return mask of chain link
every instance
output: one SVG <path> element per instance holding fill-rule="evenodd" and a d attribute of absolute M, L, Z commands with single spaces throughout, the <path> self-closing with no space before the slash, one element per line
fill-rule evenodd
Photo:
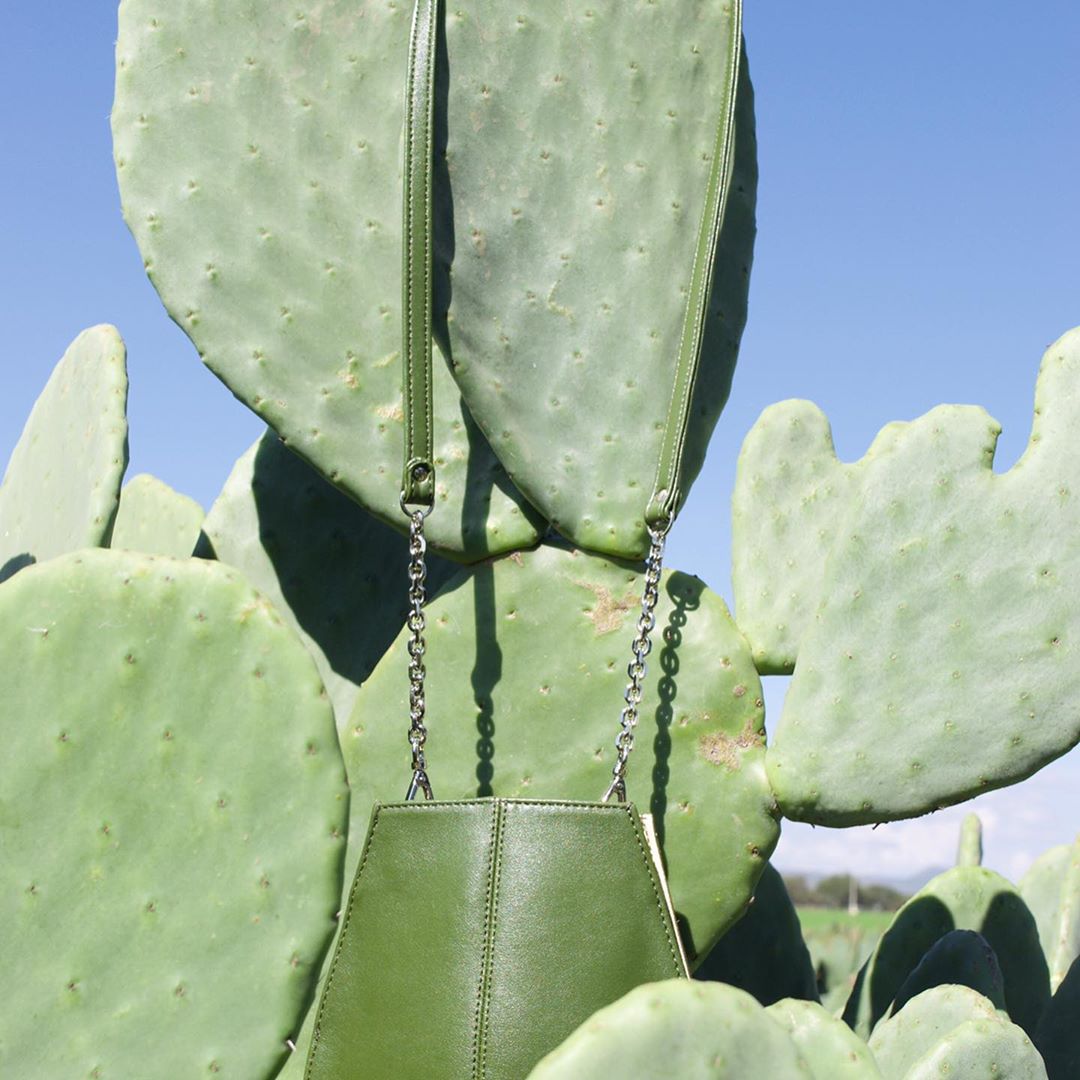
<path fill-rule="evenodd" d="M 409 665 L 409 708 L 410 720 L 409 741 L 412 752 L 412 766 L 413 774 L 406 798 L 409 802 L 422 790 L 426 800 L 435 798 L 427 773 L 425 750 L 427 731 L 424 721 L 426 712 L 424 655 L 426 647 L 424 637 L 426 622 L 424 608 L 426 600 L 426 542 L 423 532 L 424 519 L 428 511 L 420 509 L 413 511 L 405 510 L 410 519 L 409 544 L 409 608 L 407 624 L 411 636 L 408 643 Z"/>
<path fill-rule="evenodd" d="M 613 779 L 602 800 L 607 803 L 614 794 L 619 802 L 626 802 L 626 773 L 629 756 L 634 746 L 634 731 L 642 698 L 642 685 L 647 669 L 646 659 L 652 648 L 651 633 L 655 626 L 655 609 L 658 602 L 661 571 L 666 532 L 649 527 L 650 549 L 647 559 L 641 611 L 637 624 L 637 632 L 632 644 L 633 658 L 627 668 L 629 681 L 624 694 L 625 704 L 621 712 L 620 729 L 615 741 L 617 759 L 612 771 Z"/>

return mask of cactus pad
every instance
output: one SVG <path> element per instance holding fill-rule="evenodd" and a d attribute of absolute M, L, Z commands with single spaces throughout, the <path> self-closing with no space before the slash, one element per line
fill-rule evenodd
<path fill-rule="evenodd" d="M 1037 860 L 1017 886 L 1036 919 L 1041 944 L 1049 966 L 1051 991 L 1055 992 L 1080 952 L 1080 838 L 1072 844 L 1052 848 Z"/>
<path fill-rule="evenodd" d="M 999 1017 L 969 1021 L 954 1029 L 906 1072 L 902 1080 L 940 1080 L 944 1077 L 970 1078 L 987 1077 L 993 1080 L 1047 1080 L 1047 1072 L 1043 1059 L 1023 1030 Z"/>
<path fill-rule="evenodd" d="M 468 206 L 472 231 L 454 264 L 453 370 L 470 409 L 518 486 L 557 528 L 581 547 L 621 557 L 643 557 L 649 545 L 643 521 L 657 469 L 717 125 L 725 104 L 733 3 L 692 0 L 675 19 L 664 5 L 601 2 L 568 16 L 565 7 L 533 5 L 527 20 L 505 5 L 499 17 L 477 12 L 489 56 L 503 53 L 497 72 L 489 59 L 473 72 L 460 99 L 461 121 L 457 129 L 451 92 L 451 177 L 456 205 Z M 757 177 L 752 89 L 743 60 L 737 97 L 735 155 L 682 471 L 683 495 L 701 466 L 712 429 L 727 399 L 746 313 Z M 452 65 L 455 42 L 476 31 L 472 18 L 448 23 Z M 474 138 L 465 134 L 465 112 L 482 128 Z M 485 153 L 469 152 L 483 139 Z"/>
<path fill-rule="evenodd" d="M 898 990 L 889 1014 L 899 1012 L 910 999 L 933 987 L 946 984 L 967 986 L 986 998 L 998 1009 L 1006 1010 L 1003 976 L 994 950 L 980 934 L 970 930 L 953 930 L 942 936 L 926 953 Z"/>
<path fill-rule="evenodd" d="M 976 930 L 995 952 L 1004 984 L 1005 1001 L 1013 1021 L 1032 1033 L 1049 998 L 1048 970 L 1039 943 L 1035 920 L 1014 887 L 1001 876 L 983 867 L 956 867 L 938 875 L 901 907 L 861 971 L 844 1010 L 844 1020 L 865 1039 L 888 1012 L 906 980 L 935 943 L 955 929 Z"/>
<path fill-rule="evenodd" d="M 1034 1080 L 1045 1073 L 1012 1070 L 1034 1060 L 1042 1067 L 1037 1053 L 1024 1032 L 998 1013 L 991 1002 L 966 986 L 938 986 L 915 997 L 894 1017 L 879 1025 L 869 1040 L 869 1046 L 886 1080 L 907 1080 L 916 1076 L 927 1080 L 943 1076 L 1011 1078 L 1015 1080 Z M 949 1061 L 952 1055 L 964 1054 L 959 1060 L 967 1060 L 972 1051 L 970 1043 L 971 1024 L 975 1026 L 984 1041 L 983 1056 L 974 1058 L 984 1067 L 969 1070 L 952 1068 L 927 1072 L 927 1062 Z M 1009 1067 L 996 1070 L 989 1066 L 998 1053 L 1003 1053 L 1002 1067 L 1008 1062 Z M 953 1038 L 962 1031 L 958 1041 Z"/>
<path fill-rule="evenodd" d="M 0 970 L 0 1073 L 21 1077 L 270 1076 L 280 1062 L 311 998 L 340 898 L 348 795 L 329 705 L 311 659 L 266 601 L 224 566 L 115 551 L 83 551 L 30 568 L 0 587 L 0 675 L 5 703 L 0 718 L 5 753 L 0 764 L 0 917 L 5 936 L 5 961 Z"/>
<path fill-rule="evenodd" d="M 1002 476 L 991 471 L 998 425 L 979 409 L 942 406 L 904 427 L 866 470 L 859 497 L 842 517 L 822 574 L 819 606 L 804 639 L 768 760 L 769 776 L 784 814 L 795 819 L 830 825 L 853 825 L 913 816 L 1025 778 L 1075 744 L 1080 735 L 1080 714 L 1073 705 L 1080 693 L 1080 605 L 1074 585 L 1080 554 L 1069 541 L 1080 529 L 1080 490 L 1074 490 L 1080 459 L 1080 334 L 1077 329 L 1048 348 L 1039 373 L 1032 440 L 1020 461 Z"/>
<path fill-rule="evenodd" d="M 160 480 L 148 474 L 140 474 L 128 481 L 123 487 L 110 545 L 114 548 L 185 558 L 190 556 L 198 540 L 204 511 L 196 501 L 177 492 Z"/>
<path fill-rule="evenodd" d="M 798 999 L 786 998 L 767 1006 L 766 1012 L 784 1026 L 817 1080 L 881 1080 L 881 1073 L 867 1045 L 844 1024 L 816 1002 Z"/>
<path fill-rule="evenodd" d="M 639 987 L 592 1017 L 537 1065 L 526 1080 L 595 1080 L 599 1077 L 677 1077 L 681 1080 L 734 1080 L 754 1076 L 791 1080 L 815 1080 L 816 1074 L 810 1069 L 782 1025 L 746 992 L 723 984 L 673 980 Z"/>
<path fill-rule="evenodd" d="M 814 967 L 802 935 L 799 918 L 779 872 L 769 863 L 757 884 L 749 908 L 739 921 L 726 932 L 701 963 L 693 976 L 697 979 L 722 982 L 745 990 L 767 1007 L 781 999 L 798 999 L 817 1002 L 818 996 Z"/>
<path fill-rule="evenodd" d="M 403 626 L 407 601 L 407 541 L 346 497 L 268 432 L 240 458 L 204 522 L 204 536 L 198 552 L 234 566 L 277 607 L 312 652 L 341 726 L 349 719 L 357 690 Z M 433 591 L 459 569 L 456 565 L 428 556 L 428 590 Z"/>
<path fill-rule="evenodd" d="M 632 635 L 640 608 L 641 574 L 599 557 L 551 546 L 481 565 L 449 583 L 428 607 L 427 684 L 429 769 L 438 799 L 490 796 L 599 800 L 609 784 Z M 692 965 L 743 912 L 777 838 L 778 827 L 761 767 L 764 713 L 759 682 L 744 643 L 720 598 L 691 576 L 670 572 L 664 576 L 634 755 L 630 759 L 627 791 L 641 813 L 653 812 L 674 900 Z M 361 690 L 342 743 L 353 794 L 352 820 L 362 838 L 373 802 L 400 800 L 408 781 L 406 634 L 400 635 Z"/>
<path fill-rule="evenodd" d="M 0 488 L 0 583 L 28 564 L 83 548 L 107 546 L 117 511 L 121 483 L 128 459 L 126 409 L 127 387 L 125 346 L 114 327 L 102 325 L 83 331 L 66 350 L 37 401 L 11 457 Z"/>
<path fill-rule="evenodd" d="M 116 94 L 113 121 L 115 157 L 124 210 L 153 282 L 173 318 L 192 339 L 205 363 L 248 405 L 327 478 L 398 529 L 405 520 L 398 507 L 403 450 L 401 395 L 401 200 L 400 155 L 410 4 L 338 0 L 306 6 L 275 0 L 252 4 L 207 4 L 200 0 L 124 0 L 120 7 Z M 434 389 L 438 511 L 429 522 L 431 543 L 470 559 L 535 542 L 535 514 L 523 504 L 465 410 L 444 359 L 435 356 Z M 463 253 L 473 210 L 455 200 Z M 478 77 L 474 60 L 455 54 L 452 69 Z M 485 55 L 488 46 L 467 30 L 459 36 Z M 464 268 L 454 264 L 454 291 L 463 288 Z"/>
<path fill-rule="evenodd" d="M 838 527 L 861 491 L 864 474 L 906 425 L 898 423 L 884 427 L 863 459 L 845 464 L 836 457 L 831 428 L 825 414 L 810 401 L 790 400 L 767 407 L 746 436 L 739 455 L 732 501 L 732 578 L 737 622 L 750 643 L 756 665 L 762 674 L 792 674 L 799 647 L 815 615 L 820 598 L 826 557 L 838 538 Z"/>

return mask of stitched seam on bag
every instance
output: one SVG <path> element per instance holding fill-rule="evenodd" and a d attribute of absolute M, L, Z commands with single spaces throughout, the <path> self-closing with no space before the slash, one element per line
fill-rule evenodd
<path fill-rule="evenodd" d="M 500 867 L 499 848 L 501 839 L 502 803 L 493 799 L 489 840 L 490 850 L 488 863 L 484 913 L 484 932 L 481 953 L 481 973 L 477 992 L 472 1051 L 472 1080 L 483 1080 L 486 1072 L 486 1046 L 490 983 L 493 949 L 494 921 L 497 898 L 498 872 Z"/>
<path fill-rule="evenodd" d="M 650 881 L 661 917 L 662 923 L 672 957 L 673 963 L 677 976 L 685 975 L 677 943 L 673 938 L 669 923 L 670 917 L 656 878 L 656 871 L 642 834 L 639 824 L 634 813 L 628 807 L 625 812 L 631 823 Z"/>
<path fill-rule="evenodd" d="M 324 1010 L 330 993 L 339 959 L 343 951 L 346 937 L 348 933 L 356 895 L 360 881 L 371 852 L 380 818 L 380 810 L 376 809 L 367 841 L 352 886 L 338 942 L 325 985 L 313 1029 L 311 1048 L 305 1068 L 304 1080 L 310 1080 L 312 1068 L 314 1064 L 319 1044 Z"/>

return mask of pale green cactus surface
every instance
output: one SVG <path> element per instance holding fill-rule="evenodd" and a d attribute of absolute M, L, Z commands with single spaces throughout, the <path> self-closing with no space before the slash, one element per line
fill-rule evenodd
<path fill-rule="evenodd" d="M 609 1076 L 644 1077 L 677 1077 L 681 1080 L 743 1080 L 748 1077 L 769 1077 L 778 1080 L 813 1080 L 817 1078 L 782 1025 L 749 994 L 724 984 L 676 980 L 643 985 L 593 1016 L 533 1069 L 527 1080 L 589 1080 Z"/>
<path fill-rule="evenodd" d="M 1028 1036 L 1017 1026 L 998 1017 L 994 1019 L 972 1020 L 958 1026 L 914 1064 L 904 1075 L 903 1080 L 941 1080 L 946 1077 L 969 1078 L 986 1077 L 992 1080 L 1048 1080 L 1045 1063 Z"/>
<path fill-rule="evenodd" d="M 1047 966 L 1040 947 L 1035 920 L 1015 888 L 1005 878 L 983 867 L 955 867 L 937 876 L 900 908 L 859 974 L 843 1013 L 845 1021 L 865 1039 L 888 1013 L 905 981 L 936 942 L 953 929 L 975 930 L 994 949 L 1004 984 L 1005 1001 L 1012 1019 L 1031 1034 L 1050 996 Z"/>
<path fill-rule="evenodd" d="M 980 409 L 941 406 L 893 435 L 890 446 L 875 459 L 840 525 L 824 566 L 816 612 L 799 648 L 798 663 L 768 757 L 768 774 L 785 816 L 821 824 L 848 825 L 911 817 L 1023 779 L 1073 746 L 1080 735 L 1080 715 L 1073 705 L 1080 692 L 1080 604 L 1073 583 L 1079 567 L 1077 549 L 1061 541 L 1080 530 L 1080 502 L 1073 495 L 1080 458 L 1075 432 L 1080 415 L 1080 331 L 1071 331 L 1047 350 L 1040 368 L 1031 441 L 1021 460 L 1003 475 L 991 471 L 998 425 Z"/>
<path fill-rule="evenodd" d="M 1049 966 L 1051 991 L 1056 991 L 1080 953 L 1080 839 L 1071 844 L 1053 848 L 1037 859 L 1017 887 L 1035 916 L 1043 951 Z"/>
<path fill-rule="evenodd" d="M 172 317 L 191 338 L 204 361 L 237 395 L 331 481 L 397 528 L 406 524 L 398 505 L 403 455 L 401 332 L 401 141 L 410 4 L 338 0 L 305 7 L 274 0 L 253 5 L 207 4 L 201 0 L 124 0 L 120 7 L 116 94 L 113 116 L 114 149 L 125 217 L 140 246 L 148 272 Z M 515 491 L 462 404 L 443 354 L 435 355 L 434 418 L 438 511 L 430 520 L 429 538 L 434 545 L 468 560 L 536 542 L 538 518 Z M 466 31 L 473 54 L 456 60 L 454 69 L 473 78 L 487 46 Z M 470 209 L 458 206 L 459 227 L 468 236 Z M 464 275 L 455 267 L 455 294 Z M 479 85 L 464 91 L 479 101 Z"/>
<path fill-rule="evenodd" d="M 82 548 L 108 545 L 118 505 L 121 483 L 128 459 L 126 410 L 127 384 L 125 347 L 115 327 L 100 325 L 83 331 L 66 350 L 33 408 L 0 483 L 0 583 L 25 566 Z"/>
<path fill-rule="evenodd" d="M 138 474 L 124 485 L 110 543 L 110 547 L 183 558 L 190 556 L 197 542 L 204 515 L 203 508 L 194 500 L 177 492 L 164 482 L 148 474 Z"/>
<path fill-rule="evenodd" d="M 232 571 L 215 564 L 114 551 L 84 551 L 31 567 L 0 587 L 0 666 L 4 690 L 0 800 L 4 845 L 0 869 L 0 919 L 6 934 L 0 991 L 12 1007 L 0 1014 L 0 1074 L 15 1077 L 273 1076 L 309 1003 L 340 900 L 348 794 L 329 704 L 310 657 L 272 608 Z"/>
<path fill-rule="evenodd" d="M 972 812 L 966 815 L 962 823 L 958 845 L 957 860 L 957 866 L 981 866 L 983 856 L 982 823 L 978 815 Z"/>
<path fill-rule="evenodd" d="M 467 113 L 483 128 L 456 148 L 452 95 L 450 174 L 455 202 L 468 207 L 475 230 L 464 245 L 464 283 L 455 260 L 452 335 L 455 374 L 470 409 L 518 486 L 564 534 L 581 547 L 623 557 L 643 557 L 649 545 L 643 518 L 653 487 L 690 283 L 691 269 L 723 92 L 732 5 L 691 1 L 675 20 L 665 6 L 605 1 L 567 15 L 564 7 L 534 8 L 524 29 L 510 7 L 498 21 L 477 13 L 493 52 L 505 52 L 504 71 L 491 72 L 490 98 L 474 100 L 482 74 L 471 72 L 471 96 L 462 95 L 460 129 Z M 754 234 L 757 174 L 752 91 L 744 56 L 737 96 L 735 154 L 682 470 L 683 495 L 699 471 L 713 426 L 726 402 L 745 319 Z M 509 93 L 506 76 L 512 72 L 516 83 L 539 87 L 535 95 Z M 457 33 L 450 19 L 451 64 Z M 480 141 L 486 152 L 469 152 Z"/>
<path fill-rule="evenodd" d="M 885 1080 L 939 1080 L 944 1077 L 1003 1080 L 1045 1080 L 1046 1074 L 1041 1058 L 1025 1032 L 996 1010 L 988 1000 L 966 986 L 939 986 L 914 997 L 895 1017 L 879 1025 L 868 1042 Z"/>
<path fill-rule="evenodd" d="M 786 1029 L 817 1080 L 881 1080 L 881 1073 L 868 1046 L 844 1023 L 831 1014 L 817 1002 L 786 997 L 770 1005 L 765 1010 Z"/>
<path fill-rule="evenodd" d="M 239 459 L 206 518 L 198 554 L 214 557 L 236 568 L 262 593 L 269 598 L 311 651 L 332 701 L 339 726 L 349 719 L 358 689 L 403 626 L 407 604 L 407 541 L 350 500 L 268 432 Z M 427 588 L 434 591 L 460 567 L 429 555 Z"/>

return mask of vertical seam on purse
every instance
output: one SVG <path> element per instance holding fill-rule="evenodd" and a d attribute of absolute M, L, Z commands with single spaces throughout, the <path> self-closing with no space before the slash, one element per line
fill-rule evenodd
<path fill-rule="evenodd" d="M 485 1080 L 487 1068 L 487 1044 L 494 932 L 498 898 L 498 884 L 501 867 L 501 851 L 503 808 L 502 801 L 497 799 L 492 801 L 492 823 L 489 841 L 490 845 L 484 912 L 485 916 L 481 963 L 481 974 L 478 988 L 474 1029 L 472 1073 L 473 1080 Z"/>
<path fill-rule="evenodd" d="M 647 871 L 654 894 L 677 975 L 686 975 L 678 947 L 672 936 L 673 927 L 669 925 L 670 917 L 663 899 L 657 882 L 655 869 L 652 863 L 652 857 L 643 841 L 639 824 L 634 814 L 629 807 L 625 812 L 632 826 L 637 843 Z"/>
<path fill-rule="evenodd" d="M 304 1080 L 310 1080 L 311 1070 L 315 1060 L 321 1034 L 321 1025 L 325 1007 L 333 982 L 339 958 L 343 950 L 344 942 L 348 932 L 354 905 L 354 901 L 362 873 L 370 855 L 381 813 L 376 809 L 369 835 L 352 885 L 342 924 L 341 932 L 320 1001 L 313 1028 L 311 1047 L 304 1073 Z"/>

